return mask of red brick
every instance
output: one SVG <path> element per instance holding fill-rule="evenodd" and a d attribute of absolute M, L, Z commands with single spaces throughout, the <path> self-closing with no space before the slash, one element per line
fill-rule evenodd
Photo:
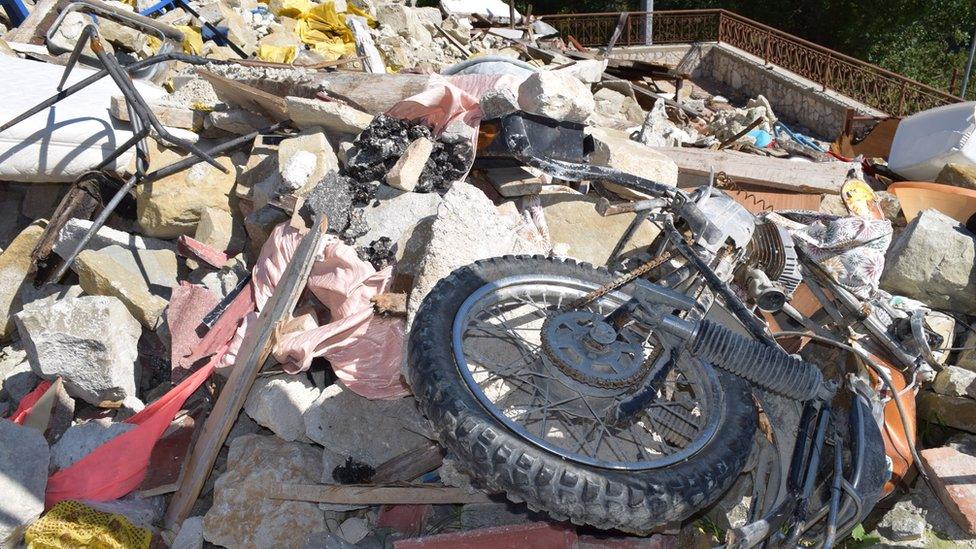
<path fill-rule="evenodd" d="M 950 514 L 960 527 L 970 534 L 976 535 L 976 456 L 965 454 L 951 447 L 942 447 L 921 451 L 921 458 L 932 482 L 934 490 Z"/>
<path fill-rule="evenodd" d="M 522 549 L 528 547 L 535 549 L 573 549 L 577 542 L 577 535 L 573 529 L 545 522 L 535 522 L 526 524 L 496 527 L 396 541 L 393 549 L 454 549 L 462 547 L 466 549 Z"/>
<path fill-rule="evenodd" d="M 381 506 L 376 526 L 381 527 L 390 528 L 398 532 L 411 536 L 417 535 L 419 533 L 425 517 L 430 508 L 430 505 L 385 505 Z"/>

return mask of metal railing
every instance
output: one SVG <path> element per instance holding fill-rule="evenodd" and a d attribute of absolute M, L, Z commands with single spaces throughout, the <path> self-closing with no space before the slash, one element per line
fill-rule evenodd
<path fill-rule="evenodd" d="M 667 44 L 701 42 L 721 42 L 761 58 L 764 63 L 778 66 L 819 84 L 824 90 L 829 89 L 894 116 L 903 116 L 937 106 L 959 102 L 964 99 L 909 78 L 816 44 L 725 10 L 673 10 L 675 11 L 628 12 L 623 31 L 616 44 L 620 46 L 645 45 L 649 28 L 654 44 Z M 581 14 L 542 16 L 544 20 L 558 29 L 564 38 L 572 36 L 585 47 L 605 46 L 616 26 L 621 13 L 585 13 Z"/>

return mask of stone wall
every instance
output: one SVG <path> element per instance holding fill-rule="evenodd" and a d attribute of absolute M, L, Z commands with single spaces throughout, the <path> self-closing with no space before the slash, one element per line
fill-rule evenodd
<path fill-rule="evenodd" d="M 834 140 L 842 131 L 847 109 L 852 108 L 864 114 L 882 115 L 883 113 L 830 90 L 822 91 L 819 85 L 781 68 L 764 66 L 761 59 L 725 44 L 717 43 L 705 43 L 692 57 L 688 66 L 694 78 L 707 79 L 749 96 L 763 95 L 767 98 L 777 114 L 785 123 L 804 129 L 823 139 Z M 677 65 L 691 49 L 691 45 L 663 45 L 614 49 L 613 56 L 617 58 L 636 59 L 672 65 Z"/>

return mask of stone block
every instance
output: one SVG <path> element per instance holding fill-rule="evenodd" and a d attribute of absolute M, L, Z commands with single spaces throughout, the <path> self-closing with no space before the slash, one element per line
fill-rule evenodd
<path fill-rule="evenodd" d="M 304 194 L 309 191 L 331 171 L 338 170 L 339 166 L 337 157 L 325 134 L 320 132 L 304 133 L 281 141 L 278 147 L 278 166 L 284 179 L 286 170 L 296 170 L 298 166 L 304 164 L 303 157 L 308 158 L 309 153 L 315 157 L 303 184 L 301 181 L 292 181 L 290 186 L 302 183 L 298 188 L 298 194 Z"/>
<path fill-rule="evenodd" d="M 257 379 L 252 387 L 244 406 L 246 413 L 259 424 L 271 430 L 280 438 L 287 441 L 306 441 L 303 414 L 314 404 L 320 392 L 305 374 L 284 374 Z"/>
<path fill-rule="evenodd" d="M 176 286 L 177 264 L 175 253 L 165 250 L 137 250 L 133 252 L 119 246 L 110 246 L 99 250 L 86 250 L 79 255 L 72 267 L 79 277 L 79 283 L 87 294 L 116 297 L 123 303 L 132 315 L 148 329 L 155 330 L 169 301 L 158 293 L 164 288 L 170 289 Z"/>
<path fill-rule="evenodd" d="M 976 165 L 971 164 L 951 163 L 947 163 L 937 176 L 934 182 L 965 188 L 976 189 Z"/>
<path fill-rule="evenodd" d="M 29 307 L 16 316 L 17 327 L 32 369 L 38 376 L 52 380 L 59 376 L 63 378 L 66 389 L 70 395 L 95 405 L 106 403 L 119 403 L 127 397 L 136 395 L 136 362 L 138 357 L 137 344 L 142 331 L 139 323 L 128 311 L 124 304 L 115 297 L 99 296 L 84 296 L 58 300 L 46 306 Z"/>
<path fill-rule="evenodd" d="M 916 400 L 919 417 L 927 421 L 976 434 L 976 399 L 943 395 L 929 391 L 921 391 Z"/>
<path fill-rule="evenodd" d="M 288 114 L 291 119 L 299 128 L 322 127 L 329 133 L 346 134 L 357 134 L 367 127 L 374 116 L 339 102 L 288 96 L 286 100 Z"/>
<path fill-rule="evenodd" d="M 116 437 L 135 428 L 135 424 L 103 422 L 94 420 L 79 424 L 73 425 L 67 429 L 58 441 L 51 448 L 51 466 L 54 471 L 65 469 L 86 456 L 103 444 Z"/>
<path fill-rule="evenodd" d="M 202 211 L 209 206 L 232 212 L 236 202 L 234 188 L 238 170 L 229 156 L 217 157 L 217 162 L 229 171 L 224 173 L 205 162 L 200 162 L 189 168 L 153 182 L 136 187 L 137 221 L 144 234 L 159 238 L 171 239 L 182 235 L 193 236 Z M 182 159 L 184 155 L 157 144 L 150 147 L 150 172 Z"/>
<path fill-rule="evenodd" d="M 933 307 L 971 315 L 976 313 L 976 237 L 955 220 L 936 210 L 928 209 L 921 212 L 904 230 L 896 241 L 892 243 L 887 254 L 885 268 L 880 283 L 881 288 L 892 293 L 916 299 Z"/>
<path fill-rule="evenodd" d="M 386 177 L 386 183 L 393 188 L 405 191 L 413 191 L 417 186 L 424 168 L 433 151 L 433 142 L 426 138 L 419 138 L 410 143 L 403 154 L 390 170 Z"/>
<path fill-rule="evenodd" d="M 0 547 L 21 547 L 22 532 L 28 523 L 39 517 L 44 510 L 45 490 L 48 477 L 49 447 L 42 433 L 36 429 L 19 425 L 7 420 L 0 420 L 0 478 L 0 528 Z"/>
<path fill-rule="evenodd" d="M 590 88 L 571 74 L 547 71 L 542 71 L 531 74 L 518 88 L 518 101 L 522 110 L 561 121 L 584 122 L 594 110 L 595 104 Z"/>
<path fill-rule="evenodd" d="M 645 178 L 662 184 L 674 186 L 677 184 L 678 172 L 677 164 L 665 155 L 643 144 L 630 140 L 626 133 L 604 128 L 588 128 L 587 132 L 593 137 L 594 150 L 588 158 L 592 164 L 613 168 L 629 174 Z M 606 188 L 626 198 L 639 200 L 647 197 L 643 193 L 611 183 L 603 183 Z"/>
<path fill-rule="evenodd" d="M 976 372 L 955 366 L 948 366 L 936 375 L 932 388 L 936 393 L 948 396 L 976 398 Z"/>
<path fill-rule="evenodd" d="M 295 442 L 287 442 L 273 436 L 243 435 L 230 442 L 226 470 L 214 483 L 213 503 L 203 519 L 203 534 L 206 541 L 225 547 L 302 547 L 307 533 L 326 530 L 325 516 L 314 503 L 285 500 L 274 500 L 267 497 L 268 490 L 285 483 L 304 484 L 316 484 L 321 476 L 320 452 L 312 445 Z"/>
<path fill-rule="evenodd" d="M 539 194 L 542 189 L 542 182 L 540 178 L 522 167 L 507 167 L 486 170 L 485 174 L 488 180 L 491 184 L 502 196 L 507 198 Z"/>
<path fill-rule="evenodd" d="M 30 294 L 34 276 L 29 273 L 31 265 L 31 252 L 39 240 L 44 229 L 44 224 L 39 222 L 29 226 L 22 231 L 0 255 L 0 340 L 5 340 L 14 332 L 14 325 L 13 316 L 22 309 L 26 297 Z"/>

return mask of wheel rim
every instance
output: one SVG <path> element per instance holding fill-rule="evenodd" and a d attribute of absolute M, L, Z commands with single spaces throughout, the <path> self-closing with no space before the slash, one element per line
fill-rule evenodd
<path fill-rule="evenodd" d="M 640 379 L 632 387 L 596 388 L 565 375 L 542 351 L 540 332 L 545 319 L 555 310 L 597 288 L 597 284 L 573 278 L 545 275 L 509 276 L 481 287 L 466 299 L 455 316 L 452 332 L 454 354 L 460 375 L 484 409 L 526 441 L 571 461 L 609 469 L 632 470 L 660 468 L 686 459 L 702 448 L 714 435 L 720 420 L 722 397 L 715 372 L 697 361 L 679 358 L 661 387 L 653 404 L 624 425 L 612 425 L 607 415 L 617 402 L 638 390 Z M 604 315 L 626 301 L 629 296 L 615 291 L 591 304 L 589 310 Z M 664 347 L 652 335 L 645 343 L 645 356 L 657 356 L 652 372 L 665 360 Z"/>

